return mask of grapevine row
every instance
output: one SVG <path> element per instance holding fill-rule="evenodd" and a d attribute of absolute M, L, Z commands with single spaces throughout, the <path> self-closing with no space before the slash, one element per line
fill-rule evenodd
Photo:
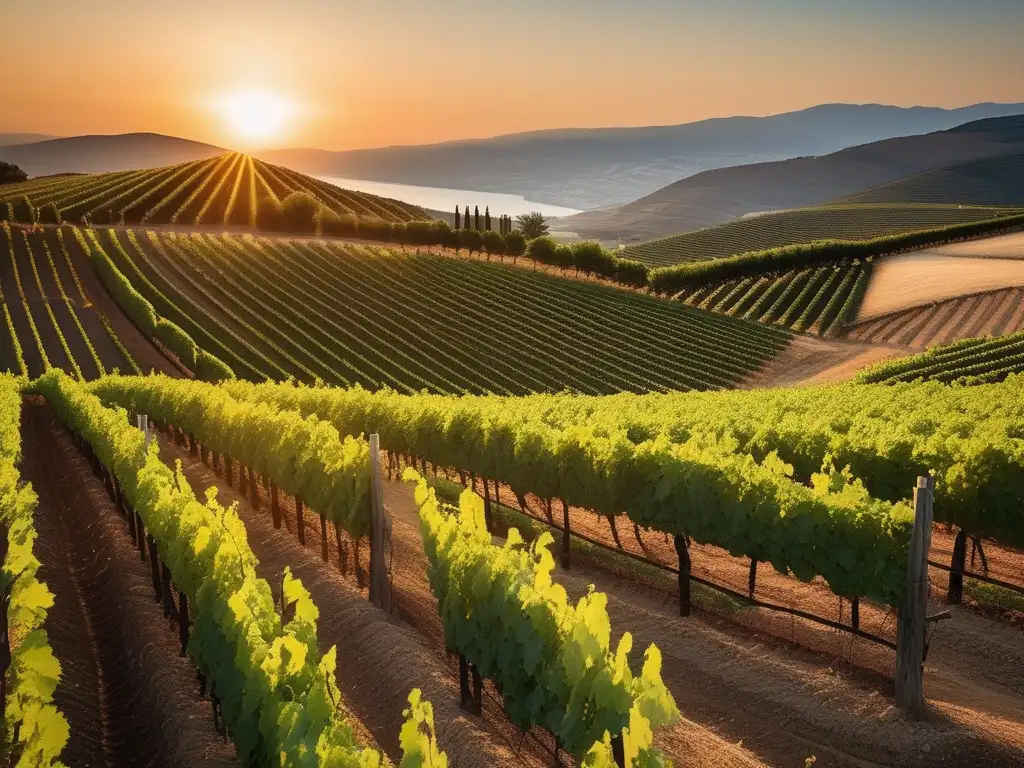
<path fill-rule="evenodd" d="M 260 202 L 269 199 L 276 202 L 295 192 L 306 192 L 335 214 L 353 215 L 369 234 L 380 227 L 382 233 L 390 233 L 392 224 L 430 220 L 425 212 L 417 207 L 358 192 L 343 190 L 325 182 L 289 170 L 268 165 L 245 155 L 229 153 L 223 155 L 160 168 L 64 177 L 6 185 L 0 191 L 0 219 L 32 224 L 42 217 L 44 223 L 59 224 L 62 220 L 77 224 L 85 217 L 98 223 L 135 223 L 172 224 L 219 223 L 256 227 Z"/>
<path fill-rule="evenodd" d="M 636 259 L 652 267 L 670 266 L 674 264 L 729 257 L 740 254 L 830 238 L 861 240 L 908 231 L 929 229 L 1019 213 L 1020 209 L 947 205 L 881 204 L 853 204 L 816 207 L 743 218 L 715 226 L 658 239 L 626 248 L 622 254 L 624 258 Z"/>
<path fill-rule="evenodd" d="M 222 385 L 235 397 L 269 403 L 331 421 L 341 434 L 380 433 L 384 448 L 504 483 L 522 498 L 528 493 L 611 516 L 625 512 L 637 524 L 672 535 L 687 536 L 772 565 L 805 581 L 822 575 L 835 593 L 851 598 L 865 596 L 897 606 L 905 588 L 906 551 L 913 519 L 907 505 L 871 499 L 860 482 L 838 472 L 822 473 L 810 487 L 790 480 L 784 463 L 772 455 L 757 461 L 752 455 L 735 451 L 734 441 L 707 435 L 674 443 L 667 436 L 644 441 L 630 426 L 592 421 L 557 428 L 541 419 L 525 419 L 527 410 L 500 398 L 458 398 L 271 384 L 252 385 L 239 382 Z M 616 403 L 616 397 L 596 399 Z"/>
<path fill-rule="evenodd" d="M 337 765 L 381 766 L 382 754 L 359 744 L 336 704 L 341 698 L 335 682 L 336 648 L 319 656 L 316 626 L 318 611 L 304 587 L 286 568 L 282 586 L 282 601 L 294 608 L 287 622 L 278 613 L 269 584 L 255 575 L 256 557 L 248 545 L 245 528 L 233 508 L 223 509 L 209 493 L 204 502 L 194 495 L 186 479 L 168 468 L 159 458 L 155 447 L 147 447 L 143 433 L 128 424 L 125 411 L 105 408 L 97 397 L 56 370 L 34 383 L 35 389 L 46 396 L 62 421 L 92 449 L 100 463 L 116 480 L 117 494 L 147 530 L 175 588 L 186 598 L 192 620 L 187 639 L 188 654 L 215 693 L 242 763 L 246 765 L 307 765 L 313 755 Z M 443 766 L 444 756 L 437 751 L 430 708 L 414 690 L 408 715 L 416 738 L 403 741 L 411 766 Z"/>
<path fill-rule="evenodd" d="M 862 371 L 855 379 L 861 383 L 886 383 L 927 381 L 954 382 L 964 384 L 978 384 L 998 382 L 1015 373 L 1024 372 L 1024 331 L 993 338 L 971 338 L 932 348 L 921 354 L 879 364 Z"/>
<path fill-rule="evenodd" d="M 505 711 L 520 729 L 542 726 L 553 732 L 561 746 L 586 766 L 614 766 L 612 739 L 620 740 L 625 766 L 661 764 L 664 758 L 653 746 L 654 729 L 680 719 L 675 703 L 661 678 L 661 653 L 653 643 L 645 652 L 642 673 L 635 678 L 627 660 L 633 639 L 627 631 L 613 650 L 606 595 L 592 591 L 572 606 L 563 587 L 552 582 L 551 534 L 547 533 L 527 548 L 517 530 L 511 529 L 504 547 L 495 545 L 485 525 L 482 500 L 469 489 L 462 494 L 459 511 L 443 509 L 423 479 L 409 469 L 405 479 L 417 482 L 415 496 L 419 509 L 430 580 L 444 628 L 446 647 L 459 653 L 485 678 L 493 680 L 501 692 Z"/>
<path fill-rule="evenodd" d="M 564 430 L 585 426 L 601 430 L 625 429 L 634 441 L 661 440 L 676 442 L 716 440 L 726 435 L 738 450 L 760 458 L 776 454 L 790 466 L 795 480 L 807 483 L 827 467 L 849 468 L 873 497 L 894 502 L 907 499 L 917 477 L 931 473 L 936 478 L 934 520 L 953 524 L 975 535 L 997 539 L 1012 546 L 1024 546 L 1024 520 L 1018 511 L 1024 500 L 1024 451 L 1016 426 L 1024 416 L 1024 379 L 1009 376 L 1005 382 L 974 387 L 949 387 L 936 382 L 925 384 L 872 385 L 858 384 L 824 387 L 636 396 L 625 393 L 606 398 L 560 395 L 537 395 L 515 401 L 518 417 Z"/>
<path fill-rule="evenodd" d="M 866 263 L 854 262 L 805 270 L 789 270 L 781 274 L 746 277 L 684 290 L 675 297 L 690 306 L 715 312 L 785 327 L 797 332 L 809 331 L 824 335 L 836 335 L 849 321 L 856 312 L 863 297 L 871 264 L 869 259 Z"/>
<path fill-rule="evenodd" d="M 356 540 L 366 536 L 370 526 L 370 494 L 369 449 L 366 441 L 340 435 L 329 423 L 303 419 L 298 414 L 264 405 L 238 401 L 213 385 L 161 376 L 137 377 L 108 376 L 90 385 L 90 391 L 103 401 L 136 413 L 144 413 L 163 423 L 171 424 L 198 440 L 206 450 L 222 455 L 226 463 L 236 461 L 266 478 L 282 491 L 299 498 L 312 510 L 321 514 Z"/>
<path fill-rule="evenodd" d="M 21 454 L 20 427 L 22 381 L 4 373 L 0 378 L 0 520 L 6 540 L 6 551 L 0 572 L 0 589 L 10 594 L 3 630 L 6 639 L 11 641 L 9 667 L 0 671 L 6 677 L 5 722 L 0 744 L 0 759 L 6 764 L 27 768 L 48 768 L 61 765 L 57 761 L 69 737 L 69 727 L 64 715 L 53 705 L 53 696 L 61 676 L 61 665 L 54 655 L 43 625 L 54 600 L 53 593 L 37 578 L 40 562 L 33 551 L 37 534 L 34 518 L 37 497 L 31 487 L 23 484 L 16 466 Z"/>
<path fill-rule="evenodd" d="M 170 236 L 151 233 L 138 266 L 167 277 L 163 289 L 176 305 L 186 306 L 208 336 L 227 344 L 229 338 L 243 338 L 256 346 L 265 360 L 251 360 L 263 373 L 280 379 L 290 374 L 307 382 L 317 377 L 336 384 L 360 383 L 373 389 L 386 384 L 400 391 L 421 390 L 515 393 L 571 388 L 592 394 L 624 389 L 638 391 L 727 386 L 758 367 L 789 341 L 786 335 L 725 318 L 709 316 L 656 299 L 495 264 L 330 244 L 213 236 Z M 274 361 L 285 373 L 269 371 L 266 361 Z"/>
<path fill-rule="evenodd" d="M 41 362 L 41 368 L 40 373 L 51 368 L 36 322 L 32 315 L 29 303 L 26 296 L 17 263 L 13 233 L 5 221 L 2 227 L 8 246 L 8 251 L 22 308 L 33 339 L 35 343 L 35 349 Z"/>
<path fill-rule="evenodd" d="M 138 292 L 105 252 L 99 242 L 94 231 L 87 229 L 85 237 L 77 228 L 75 232 L 80 247 L 88 254 L 100 278 L 116 302 L 137 327 L 150 338 L 158 340 L 179 358 L 198 378 L 215 380 L 234 377 L 231 369 L 217 357 L 196 345 L 189 335 L 178 326 L 158 314 L 151 303 Z"/>

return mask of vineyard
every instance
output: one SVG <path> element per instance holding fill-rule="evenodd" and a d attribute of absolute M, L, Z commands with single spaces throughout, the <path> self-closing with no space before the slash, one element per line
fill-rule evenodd
<path fill-rule="evenodd" d="M 237 152 L 165 168 L 71 176 L 49 177 L 5 186 L 0 191 L 0 219 L 25 223 L 82 223 L 84 219 L 94 223 L 165 224 L 256 227 L 260 203 L 265 200 L 281 201 L 294 192 L 305 192 L 336 213 L 355 216 L 360 219 L 399 222 L 426 220 L 430 218 L 421 209 L 401 202 L 343 189 L 282 167 L 274 166 Z"/>
<path fill-rule="evenodd" d="M 957 203 L 967 205 L 1024 205 L 1024 152 L 971 160 L 931 170 L 844 198 L 836 202 L 855 204 L 868 203 Z"/>
<path fill-rule="evenodd" d="M 675 297 L 689 306 L 730 316 L 788 328 L 794 331 L 832 337 L 841 334 L 856 316 L 871 275 L 871 262 L 839 264 L 761 276 L 730 280 L 680 292 Z"/>
<path fill-rule="evenodd" d="M 145 634 L 139 621 L 148 622 L 150 637 L 126 652 L 153 663 L 172 641 L 199 673 L 200 693 L 212 702 L 213 723 L 188 725 L 193 748 L 207 741 L 201 765 L 227 765 L 211 741 L 222 724 L 242 765 L 340 765 L 381 766 L 385 756 L 376 745 L 356 735 L 367 731 L 340 702 L 349 662 L 317 639 L 323 628 L 315 599 L 286 565 L 270 582 L 255 550 L 268 551 L 258 536 L 250 547 L 252 521 L 215 501 L 215 490 L 202 502 L 179 465 L 173 470 L 161 456 L 162 434 L 133 426 L 117 402 L 159 413 L 163 431 L 188 437 L 192 453 L 225 473 L 229 487 L 236 460 L 238 487 L 256 509 L 259 483 L 271 485 L 275 528 L 282 527 L 279 504 L 293 498 L 301 521 L 299 495 L 326 528 L 328 519 L 355 545 L 355 565 L 359 568 L 358 542 L 370 533 L 373 480 L 372 445 L 291 411 L 238 400 L 210 385 L 165 378 L 103 379 L 90 389 L 55 369 L 33 382 L 25 393 L 43 396 L 72 437 L 64 450 L 79 449 L 111 499 L 94 524 L 106 529 L 106 540 L 88 542 L 110 554 L 120 539 L 123 572 L 144 584 L 150 571 L 154 600 L 134 604 L 139 614 L 120 617 L 131 626 L 117 636 L 128 644 Z M 481 500 L 466 496 L 458 516 L 437 502 L 421 483 L 418 500 L 434 577 L 447 568 L 453 576 L 431 582 L 450 642 L 477 679 L 494 680 L 503 692 L 504 716 L 518 728 L 550 730 L 560 750 L 593 768 L 647 764 L 661 755 L 652 742 L 654 729 L 676 722 L 679 713 L 661 678 L 659 649 L 648 647 L 641 672 L 634 677 L 627 656 L 631 642 L 628 631 L 613 648 L 603 594 L 593 592 L 574 606 L 550 582 L 554 562 L 542 539 L 527 549 L 512 536 L 503 548 L 493 545 L 484 527 Z M 10 539 L 2 571 L 13 591 L 11 625 L 16 630 L 6 720 L 15 741 L 3 743 L 12 765 L 53 766 L 67 744 L 71 764 L 93 764 L 98 757 L 128 766 L 139 742 L 101 749 L 84 730 L 90 711 L 116 703 L 82 698 L 109 696 L 93 686 L 76 695 L 62 689 L 65 678 L 79 679 L 69 643 L 74 627 L 58 622 L 53 651 L 42 628 L 50 605 L 66 616 L 71 595 L 34 580 L 40 563 L 32 556 L 34 493 L 17 476 L 22 379 L 2 379 L 3 517 Z M 401 766 L 446 766 L 435 735 L 433 707 L 413 689 L 399 738 L 383 739 L 402 755 Z M 459 731 L 470 743 L 449 741 L 456 754 L 476 765 L 515 765 L 486 732 L 463 728 Z M 491 597 L 497 610 L 486 608 L 476 580 L 458 577 L 469 560 L 492 570 L 495 586 L 504 578 L 533 587 L 517 597 L 498 587 Z M 421 674 L 436 695 L 451 695 L 431 678 L 441 667 L 410 659 L 409 671 Z M 48 529 L 44 534 L 42 571 L 59 572 Z M 508 627 L 493 623 L 496 616 L 519 624 L 497 656 L 493 643 Z M 180 756 L 181 723 L 177 721 L 164 736 Z M 132 676 L 123 668 L 103 671 L 122 686 Z M 448 625 L 449 606 L 459 604 L 463 625 Z M 167 702 L 158 702 L 153 714 L 176 722 Z M 389 642 L 409 648 L 402 631 L 395 629 Z M 523 631 L 530 632 L 536 647 L 522 644 Z M 360 608 L 367 618 L 376 610 L 367 602 Z M 169 681 L 166 669 L 152 691 Z M 583 653 L 592 660 L 585 668 L 577 663 Z M 29 408 L 28 424 L 41 417 Z M 82 514 L 96 515 L 90 503 Z"/>
<path fill-rule="evenodd" d="M 243 379 L 285 378 L 406 391 L 521 393 L 570 389 L 588 393 L 727 387 L 758 367 L 789 342 L 785 332 L 703 313 L 669 302 L 611 288 L 487 262 L 331 243 L 110 230 L 72 234 L 66 228 L 64 238 L 73 264 L 82 272 L 95 264 L 124 310 L 139 324 L 149 324 L 152 311 Z M 24 351 L 36 341 L 31 329 L 14 328 Z M 46 365 L 26 358 L 28 375 L 38 375 Z M 166 334 L 164 345 L 172 348 L 180 333 Z M 47 317 L 37 306 L 33 308 L 39 325 Z M 182 357 L 189 355 L 188 341 L 181 341 Z"/>
<path fill-rule="evenodd" d="M 850 327 L 847 338 L 877 344 L 894 344 L 920 349 L 947 344 L 964 339 L 975 339 L 1008 335 L 1024 330 L 1024 291 L 1016 287 L 967 295 L 944 301 L 939 301 L 859 321 Z"/>
<path fill-rule="evenodd" d="M 880 364 L 858 374 L 856 381 L 866 383 L 886 383 L 928 381 L 973 385 L 1004 381 L 1010 375 L 1024 372 L 1024 334 L 1019 331 L 995 338 L 965 338 L 956 342 L 933 347 L 918 355 Z M 1015 316 L 1021 306 L 1020 299 L 1016 296 Z"/>
<path fill-rule="evenodd" d="M 520 265 L 417 249 L 243 233 L 161 231 L 157 228 L 0 225 L 1 364 L 0 387 L 0 512 L 10 651 L 0 765 L 148 765 L 156 753 L 172 766 L 320 766 L 648 768 L 668 761 L 725 768 L 799 764 L 820 753 L 822 765 L 893 764 L 927 768 L 934 747 L 953 765 L 1010 765 L 1024 747 L 1019 613 L 1024 463 L 1020 441 L 1024 356 L 1021 334 L 962 341 L 867 369 L 852 384 L 786 389 L 732 389 L 790 348 L 794 333 L 853 335 L 902 346 L 946 340 L 951 333 L 1011 332 L 1023 321 L 1019 288 L 1004 288 L 855 324 L 881 253 L 1021 226 L 1018 220 L 991 219 L 873 241 L 814 243 L 669 268 L 654 285 L 675 285 L 674 300 Z M 233 225 L 243 197 L 220 188 L 189 202 Z M 233 154 L 214 161 L 244 164 L 237 190 L 258 184 L 259 163 Z"/>
<path fill-rule="evenodd" d="M 1 364 L 6 370 L 35 377 L 51 367 L 62 368 L 80 378 L 92 379 L 109 372 L 142 372 L 103 313 L 99 312 L 91 297 L 101 293 L 91 267 L 78 256 L 80 247 L 70 230 L 49 228 L 33 232 L 4 225 L 0 232 L 0 291 L 4 298 L 5 321 L 0 331 L 3 339 Z"/>
<path fill-rule="evenodd" d="M 24 381 L 7 378 L 7 433 L 17 435 L 17 410 L 31 436 L 26 478 L 39 486 L 44 510 L 66 491 L 40 468 L 40 448 L 95 474 L 79 482 L 100 492 L 69 510 L 90 532 L 80 547 L 117 559 L 104 594 L 115 601 L 132 578 L 137 599 L 109 630 L 134 658 L 177 662 L 178 674 L 199 670 L 203 690 L 146 706 L 147 717 L 174 721 L 204 698 L 214 717 L 170 727 L 166 753 L 188 755 L 181 733 L 206 750 L 201 765 L 226 765 L 222 731 L 243 765 L 263 765 L 268 754 L 330 755 L 373 766 L 387 754 L 404 766 L 442 766 L 442 749 L 461 765 L 541 765 L 560 753 L 584 766 L 639 766 L 687 754 L 676 699 L 691 696 L 692 678 L 663 662 L 659 631 L 640 630 L 637 653 L 628 622 L 614 635 L 622 599 L 579 586 L 579 576 L 607 581 L 581 557 L 574 540 L 602 520 L 620 552 L 630 526 L 646 557 L 678 557 L 680 627 L 709 620 L 688 616 L 706 600 L 688 584 L 719 551 L 749 563 L 749 595 L 806 589 L 840 598 L 853 613 L 820 619 L 883 648 L 902 647 L 894 635 L 893 610 L 908 613 L 907 562 L 921 524 L 915 521 L 915 478 L 930 471 L 935 478 L 934 517 L 971 541 L 985 539 L 990 559 L 1024 543 L 1014 488 L 1022 487 L 1015 427 L 1021 403 L 1019 381 L 962 389 L 931 385 L 852 385 L 815 389 L 591 396 L 566 394 L 459 397 L 237 381 L 214 385 L 180 378 L 106 376 L 86 385 L 54 368 L 26 388 L 25 395 L 42 395 L 67 433 L 41 433 L 42 405 L 19 399 Z M 363 627 L 377 624 L 379 609 L 363 597 L 364 565 L 382 557 L 374 500 L 383 480 L 403 465 L 416 488 L 413 514 L 422 534 L 400 528 L 405 513 L 392 496 L 394 600 L 413 628 L 391 622 L 369 643 L 401 653 L 399 669 L 373 663 L 372 682 L 352 659 L 373 657 Z M 99 746 L 82 739 L 91 705 L 62 686 L 80 679 L 83 642 L 64 621 L 52 639 L 53 691 L 34 694 L 53 713 L 47 765 L 64 747 L 71 764 Z M 547 522 L 555 536 L 531 530 L 527 542 L 495 521 L 517 507 L 525 513 L 539 507 L 535 527 Z M 425 480 L 466 485 L 454 510 L 440 502 Z M 41 577 L 50 584 L 61 552 L 44 528 Z M 132 689 L 130 669 L 102 667 L 116 691 Z M 54 611 L 68 611 L 68 585 L 53 576 Z M 505 747 L 500 729 L 517 728 L 534 746 Z M 1003 758 L 1001 742 L 972 746 L 992 761 Z M 867 736 L 862 705 L 843 725 Z M 32 509 L 28 487 L 8 472 L 10 488 L 22 488 L 23 509 Z M 426 619 L 415 595 L 430 594 L 434 619 Z M 745 765 L 750 756 L 723 752 L 723 760 Z M 962 546 L 949 567 L 967 570 Z M 142 756 L 126 752 L 115 764 L 131 765 Z M 415 563 L 405 561 L 413 544 L 423 548 Z M 651 587 L 630 586 L 633 603 Z M 942 737 L 955 749 L 960 737 L 947 730 Z M 365 435 L 380 434 L 381 456 Z M 160 683 L 139 688 L 160 697 Z M 8 705 L 8 722 L 23 716 Z M 250 620 L 259 632 L 239 631 Z"/>
<path fill-rule="evenodd" d="M 950 205 L 900 204 L 901 198 L 893 198 L 893 203 L 836 205 L 785 211 L 741 218 L 724 224 L 668 237 L 629 247 L 619 253 L 624 258 L 636 259 L 653 268 L 681 263 L 729 257 L 738 254 L 827 239 L 862 240 L 903 232 L 930 229 L 955 224 L 989 219 L 1020 212 L 1020 209 Z"/>

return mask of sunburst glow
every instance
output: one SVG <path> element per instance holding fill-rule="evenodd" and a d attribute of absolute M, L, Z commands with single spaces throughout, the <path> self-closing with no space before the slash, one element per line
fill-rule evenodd
<path fill-rule="evenodd" d="M 240 139 L 250 141 L 264 141 L 279 138 L 284 132 L 295 111 L 293 105 L 283 98 L 271 93 L 259 91 L 245 91 L 229 95 L 220 104 L 220 110 L 230 130 Z"/>

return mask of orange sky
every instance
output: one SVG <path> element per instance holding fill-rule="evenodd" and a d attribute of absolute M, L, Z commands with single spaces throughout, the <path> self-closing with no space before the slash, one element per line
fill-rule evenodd
<path fill-rule="evenodd" d="M 1024 53 L 1015 35 L 1024 27 L 1024 4 L 1018 0 L 902 0 L 898 5 L 880 0 L 788 0 L 692 2 L 685 0 L 517 0 L 294 0 L 290 2 L 99 0 L 89 4 L 62 0 L 4 0 L 4 21 L 15 20 L 0 52 L 0 133 L 33 131 L 63 135 L 155 131 L 243 149 L 257 149 L 229 128 L 215 106 L 227 94 L 253 88 L 281 94 L 298 109 L 274 145 L 341 149 L 464 138 L 551 127 L 668 124 L 731 114 L 769 114 L 834 101 L 956 106 L 983 101 L 1024 101 Z"/>

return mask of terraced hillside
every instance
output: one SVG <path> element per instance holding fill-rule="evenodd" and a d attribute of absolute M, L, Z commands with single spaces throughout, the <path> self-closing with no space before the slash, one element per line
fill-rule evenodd
<path fill-rule="evenodd" d="M 856 262 L 793 270 L 777 274 L 758 275 L 713 283 L 677 294 L 676 298 L 689 306 L 768 324 L 785 327 L 798 332 L 808 332 L 825 336 L 837 336 L 856 314 L 870 277 L 871 262 Z"/>
<path fill-rule="evenodd" d="M 118 370 L 125 373 L 155 370 L 171 373 L 173 367 L 131 325 L 99 284 L 88 261 L 81 258 L 81 250 L 71 230 L 48 228 L 42 232 L 11 228 L 5 224 L 0 230 L 0 294 L 3 298 L 4 316 L 0 325 L 0 369 L 35 377 L 51 367 L 61 368 L 81 378 L 90 379 Z"/>
<path fill-rule="evenodd" d="M 958 203 L 976 205 L 1024 205 L 1024 153 L 1016 153 L 966 161 L 930 170 L 843 198 L 837 201 L 847 203 L 889 203 L 893 202 L 942 203 Z"/>
<path fill-rule="evenodd" d="M 93 223 L 140 223 L 255 227 L 258 205 L 265 197 L 279 200 L 296 191 L 309 193 L 333 211 L 363 218 L 399 222 L 428 219 L 427 213 L 415 206 L 363 193 L 345 190 L 285 168 L 271 165 L 238 153 L 228 154 L 167 167 L 119 172 L 34 179 L 18 184 L 4 186 L 0 194 L 0 218 L 31 224 L 34 214 L 26 209 L 22 201 L 26 196 L 36 210 L 53 203 L 63 221 L 79 225 L 85 216 Z"/>
<path fill-rule="evenodd" d="M 697 311 L 674 302 L 498 264 L 333 243 L 214 235 L 183 235 L 130 230 L 99 232 L 98 245 L 157 311 L 230 366 L 239 377 L 312 380 L 414 391 L 519 393 L 570 389 L 590 393 L 728 387 L 759 367 L 790 342 L 787 332 Z"/>
<path fill-rule="evenodd" d="M 986 206 L 878 203 L 865 203 L 806 208 L 743 218 L 720 225 L 655 240 L 623 249 L 619 254 L 622 258 L 633 258 L 653 267 L 732 256 L 736 254 L 825 239 L 865 240 L 884 235 L 935 228 L 949 225 L 990 219 L 1021 212 L 1020 209 Z"/>

